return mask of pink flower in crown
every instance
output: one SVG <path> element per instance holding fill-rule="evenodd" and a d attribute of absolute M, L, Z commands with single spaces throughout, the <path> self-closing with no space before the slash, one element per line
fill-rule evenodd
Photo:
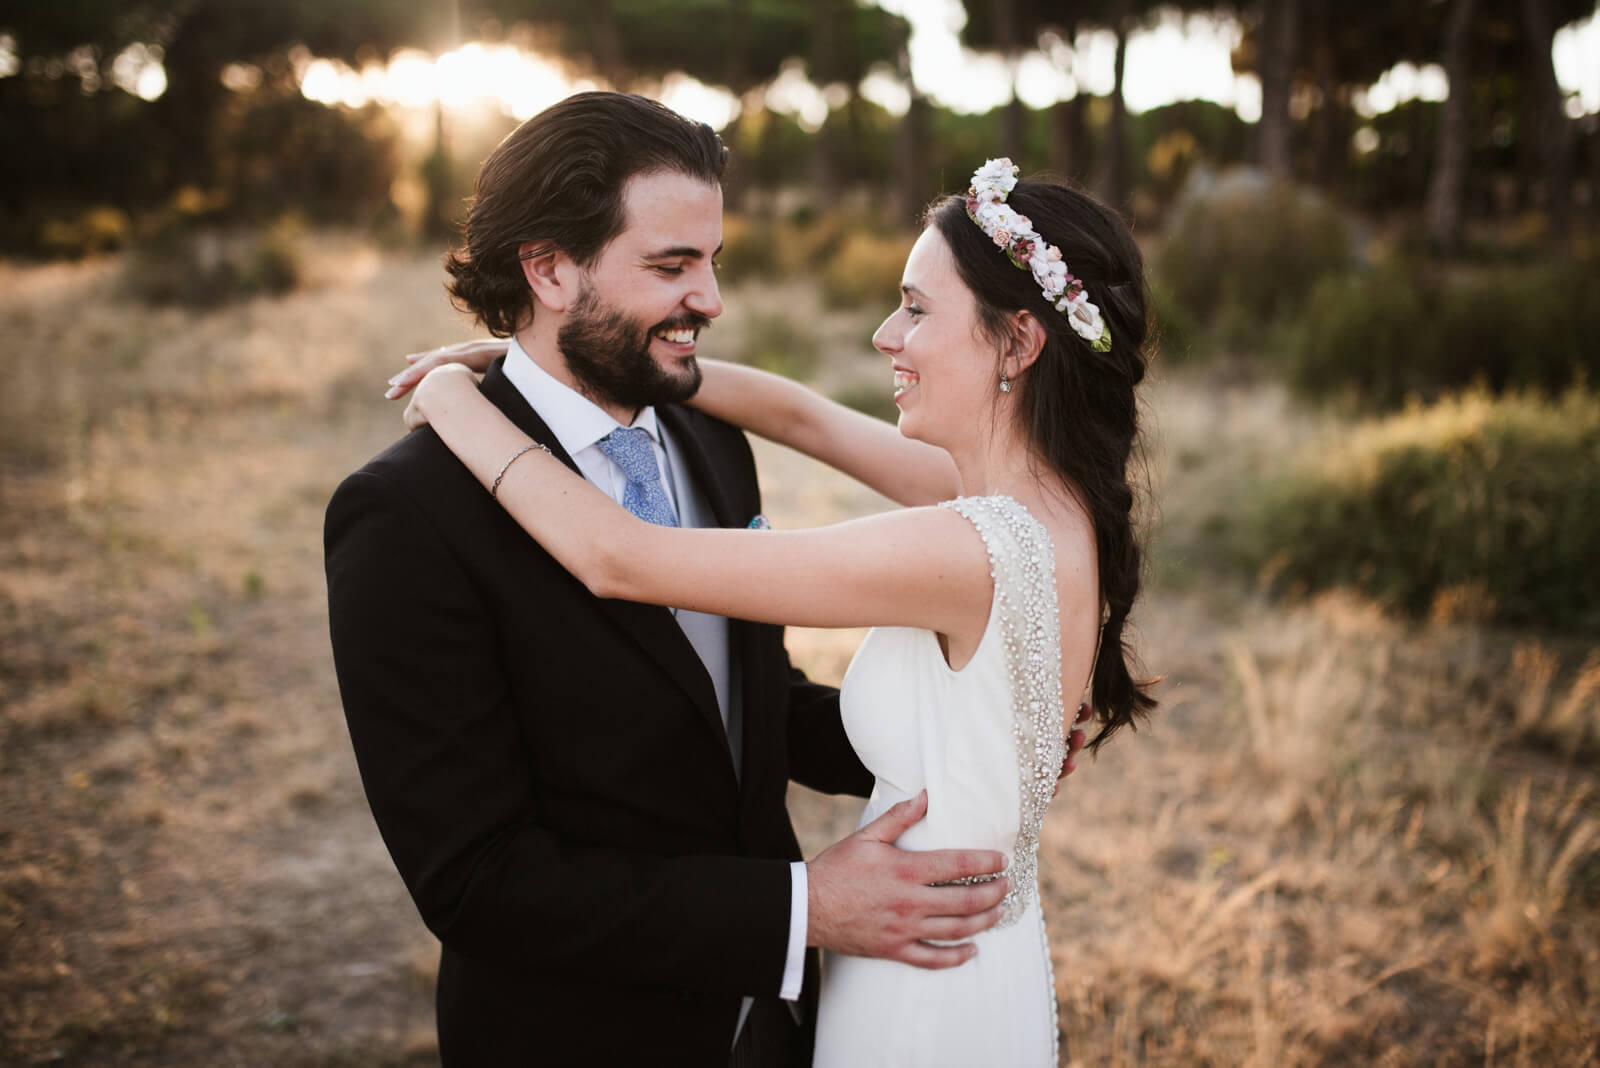
<path fill-rule="evenodd" d="M 1062 253 L 1058 247 L 1051 245 L 1046 251 L 1046 255 L 1051 262 L 1058 262 L 1062 260 Z"/>
<path fill-rule="evenodd" d="M 992 238 L 996 246 L 1004 249 L 1008 247 L 1011 241 L 1011 234 L 1004 229 L 997 229 L 992 236 Z"/>

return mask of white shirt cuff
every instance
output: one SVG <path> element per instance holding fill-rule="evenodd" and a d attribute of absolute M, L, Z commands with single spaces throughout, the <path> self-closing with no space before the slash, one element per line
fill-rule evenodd
<path fill-rule="evenodd" d="M 791 862 L 791 923 L 786 960 L 780 993 L 782 1000 L 794 1001 L 800 997 L 804 975 L 804 965 L 808 916 L 808 882 L 805 862 Z"/>

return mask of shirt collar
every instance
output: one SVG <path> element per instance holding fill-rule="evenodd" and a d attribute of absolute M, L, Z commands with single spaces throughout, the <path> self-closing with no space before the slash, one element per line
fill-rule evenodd
<path fill-rule="evenodd" d="M 503 368 L 505 375 L 551 430 L 564 450 L 572 457 L 592 446 L 623 424 L 588 398 L 553 377 L 526 353 L 514 337 L 510 341 Z M 637 414 L 632 426 L 647 431 L 655 443 L 661 443 L 661 437 L 654 407 L 648 405 Z"/>

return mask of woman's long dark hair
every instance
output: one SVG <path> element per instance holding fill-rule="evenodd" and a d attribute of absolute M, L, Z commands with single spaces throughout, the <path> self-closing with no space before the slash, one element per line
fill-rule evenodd
<path fill-rule="evenodd" d="M 1111 350 L 1097 353 L 1073 331 L 1066 316 L 1045 299 L 1030 270 L 1017 268 L 968 215 L 965 197 L 950 197 L 930 207 L 926 223 L 936 227 L 953 252 L 959 275 L 976 297 L 980 330 L 1004 352 L 1016 336 L 1015 313 L 1026 309 L 1044 328 L 1046 340 L 1039 357 L 1012 384 L 1011 404 L 1032 451 L 1061 479 L 1089 513 L 1096 537 L 1099 587 L 1106 617 L 1091 685 L 1092 702 L 1100 728 L 1089 744 L 1095 750 L 1122 726 L 1137 726 L 1156 706 L 1148 681 L 1135 681 L 1125 629 L 1141 584 L 1142 540 L 1133 518 L 1135 495 L 1129 472 L 1138 439 L 1137 386 L 1146 373 L 1148 299 L 1141 254 L 1128 227 L 1117 215 L 1083 192 L 1053 181 L 1023 180 L 1011 192 L 1006 203 L 1029 220 L 1045 242 L 1059 247 L 1072 274 L 1084 281 L 1088 299 L 1098 306 L 1111 332 Z"/>

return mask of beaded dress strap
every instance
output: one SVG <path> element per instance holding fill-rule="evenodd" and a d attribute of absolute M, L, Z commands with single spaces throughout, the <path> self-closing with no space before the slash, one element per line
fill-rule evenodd
<path fill-rule="evenodd" d="M 1019 829 L 1008 874 L 1010 885 L 997 926 L 1007 926 L 1019 919 L 1037 892 L 1037 854 L 1041 827 L 1065 754 L 1060 667 L 1059 615 L 1053 548 L 1048 532 L 1021 504 L 1009 497 L 961 497 L 941 504 L 973 522 L 988 551 L 994 584 L 995 618 L 1001 628 L 1011 696 L 1011 716 L 1018 761 L 1020 805 Z"/>

